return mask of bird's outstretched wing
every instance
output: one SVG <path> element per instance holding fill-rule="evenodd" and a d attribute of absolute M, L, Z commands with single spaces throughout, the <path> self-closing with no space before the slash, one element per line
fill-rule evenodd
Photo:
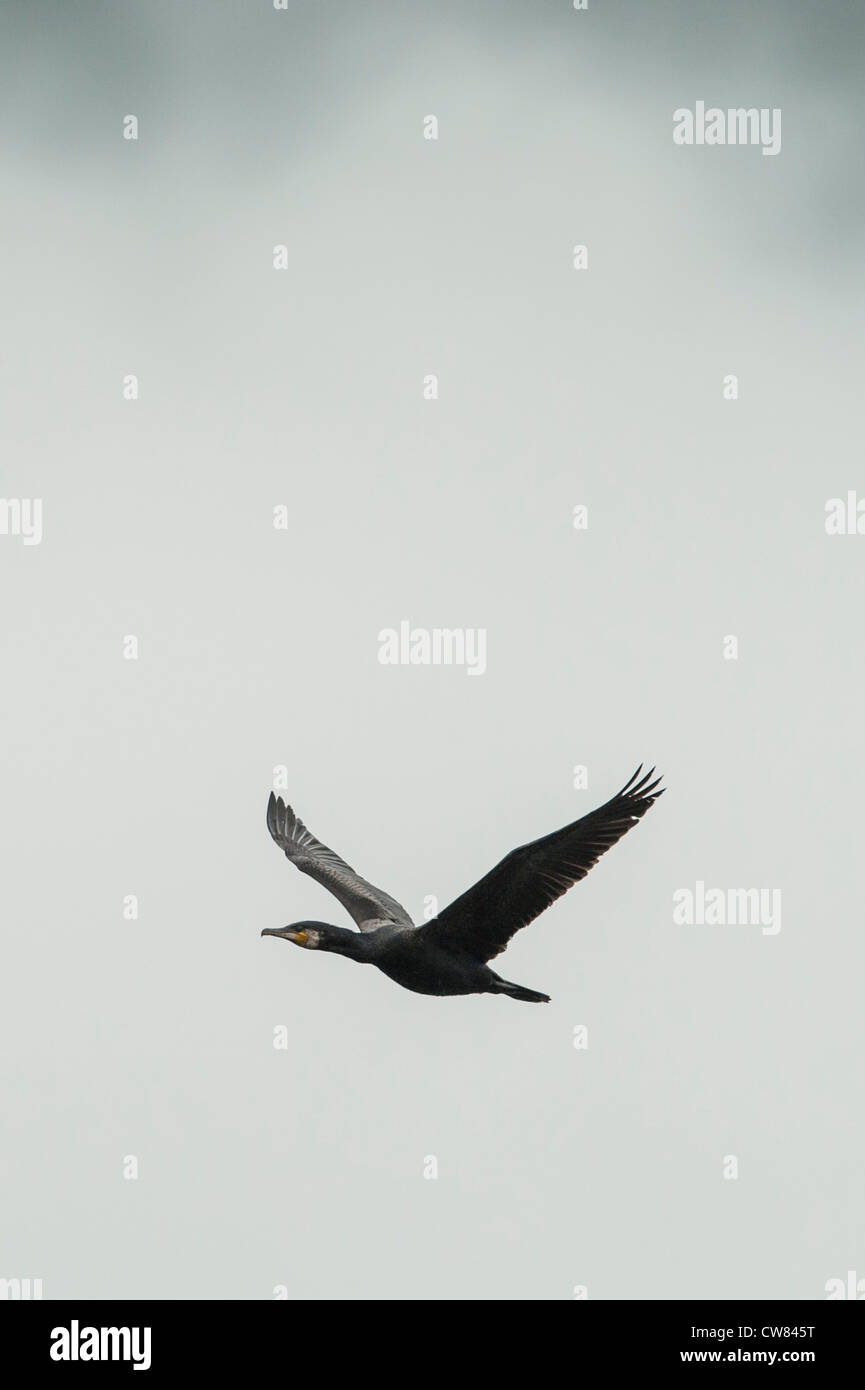
<path fill-rule="evenodd" d="M 514 934 L 528 924 L 591 870 L 600 857 L 642 817 L 664 789 L 656 790 L 661 779 L 650 782 L 654 769 L 640 778 L 642 765 L 618 794 L 602 806 L 556 832 L 513 850 L 491 871 L 419 930 L 422 937 L 453 950 L 462 950 L 485 962 L 502 952 Z"/>
<path fill-rule="evenodd" d="M 363 879 L 338 855 L 314 837 L 289 806 L 271 792 L 267 809 L 267 825 L 272 838 L 294 865 L 329 890 L 350 914 L 361 931 L 370 930 L 384 922 L 414 925 L 404 908 L 392 898 Z"/>

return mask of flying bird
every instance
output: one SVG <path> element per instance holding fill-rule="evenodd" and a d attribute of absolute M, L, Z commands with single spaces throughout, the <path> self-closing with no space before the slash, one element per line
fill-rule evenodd
<path fill-rule="evenodd" d="M 642 765 L 620 791 L 604 805 L 559 830 L 511 851 L 500 863 L 434 918 L 416 927 L 403 906 L 359 876 L 342 858 L 314 837 L 282 799 L 270 794 L 266 820 L 271 837 L 293 864 L 330 891 L 354 919 L 359 932 L 318 921 L 299 921 L 283 927 L 263 929 L 261 936 L 276 936 L 307 949 L 337 953 L 360 963 L 373 964 L 397 984 L 417 993 L 440 996 L 482 993 L 502 994 L 526 1002 L 549 1002 L 548 995 L 502 979 L 487 963 L 505 950 L 511 938 L 588 873 L 602 855 L 638 821 L 661 794 L 660 777 L 652 781 L 654 769 L 641 777 Z"/>

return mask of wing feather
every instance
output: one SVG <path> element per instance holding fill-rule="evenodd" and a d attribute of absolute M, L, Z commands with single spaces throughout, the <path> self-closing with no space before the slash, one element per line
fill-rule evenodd
<path fill-rule="evenodd" d="M 271 793 L 267 809 L 267 825 L 272 838 L 294 865 L 331 892 L 349 913 L 361 931 L 371 930 L 385 922 L 413 925 L 405 909 L 391 897 L 362 878 L 336 853 L 317 839 L 282 799 Z"/>
<path fill-rule="evenodd" d="M 454 950 L 462 950 L 486 962 L 502 952 L 515 932 L 526 926 L 578 881 L 585 877 L 601 856 L 641 818 L 664 790 L 658 789 L 661 778 L 651 780 L 655 768 L 641 777 L 642 765 L 619 792 L 604 805 L 559 830 L 510 852 L 497 866 L 442 911 L 441 915 L 418 928 L 421 936 Z"/>

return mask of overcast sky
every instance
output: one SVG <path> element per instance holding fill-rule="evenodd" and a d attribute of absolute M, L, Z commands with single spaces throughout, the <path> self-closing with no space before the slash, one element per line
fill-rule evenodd
<path fill-rule="evenodd" d="M 826 1281 L 864 1267 L 863 1228 L 861 807 L 864 535 L 827 535 L 826 502 L 865 491 L 861 438 L 863 10 L 858 3 L 600 3 L 577 13 L 566 0 L 252 4 L 33 1 L 2 14 L 0 139 L 6 183 L 2 391 L 2 869 L 0 1278 L 40 1278 L 49 1297 L 370 1298 L 824 1298 Z M 263 819 L 273 780 L 314 832 L 421 920 L 430 896 L 443 907 L 513 847 L 580 816 L 612 795 L 641 761 L 658 764 L 669 790 L 641 823 L 495 963 L 505 977 L 553 996 L 545 1007 L 494 997 L 432 999 L 403 991 L 379 973 L 258 935 L 304 916 L 349 924 L 338 904 L 278 854 Z M 673 111 L 697 105 L 781 110 L 781 147 L 674 145 Z M 378 634 L 401 624 L 485 633 L 486 667 L 382 665 Z M 779 890 L 782 925 L 676 923 L 674 893 L 709 888 Z M 15 501 L 42 501 L 41 542 L 14 533 Z"/>

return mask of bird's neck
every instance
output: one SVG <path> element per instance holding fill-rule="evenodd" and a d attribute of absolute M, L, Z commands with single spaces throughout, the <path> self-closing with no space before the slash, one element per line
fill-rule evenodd
<path fill-rule="evenodd" d="M 368 957 L 368 944 L 362 933 L 338 927 L 332 925 L 327 938 L 323 943 L 323 948 L 358 961 L 366 961 Z"/>

